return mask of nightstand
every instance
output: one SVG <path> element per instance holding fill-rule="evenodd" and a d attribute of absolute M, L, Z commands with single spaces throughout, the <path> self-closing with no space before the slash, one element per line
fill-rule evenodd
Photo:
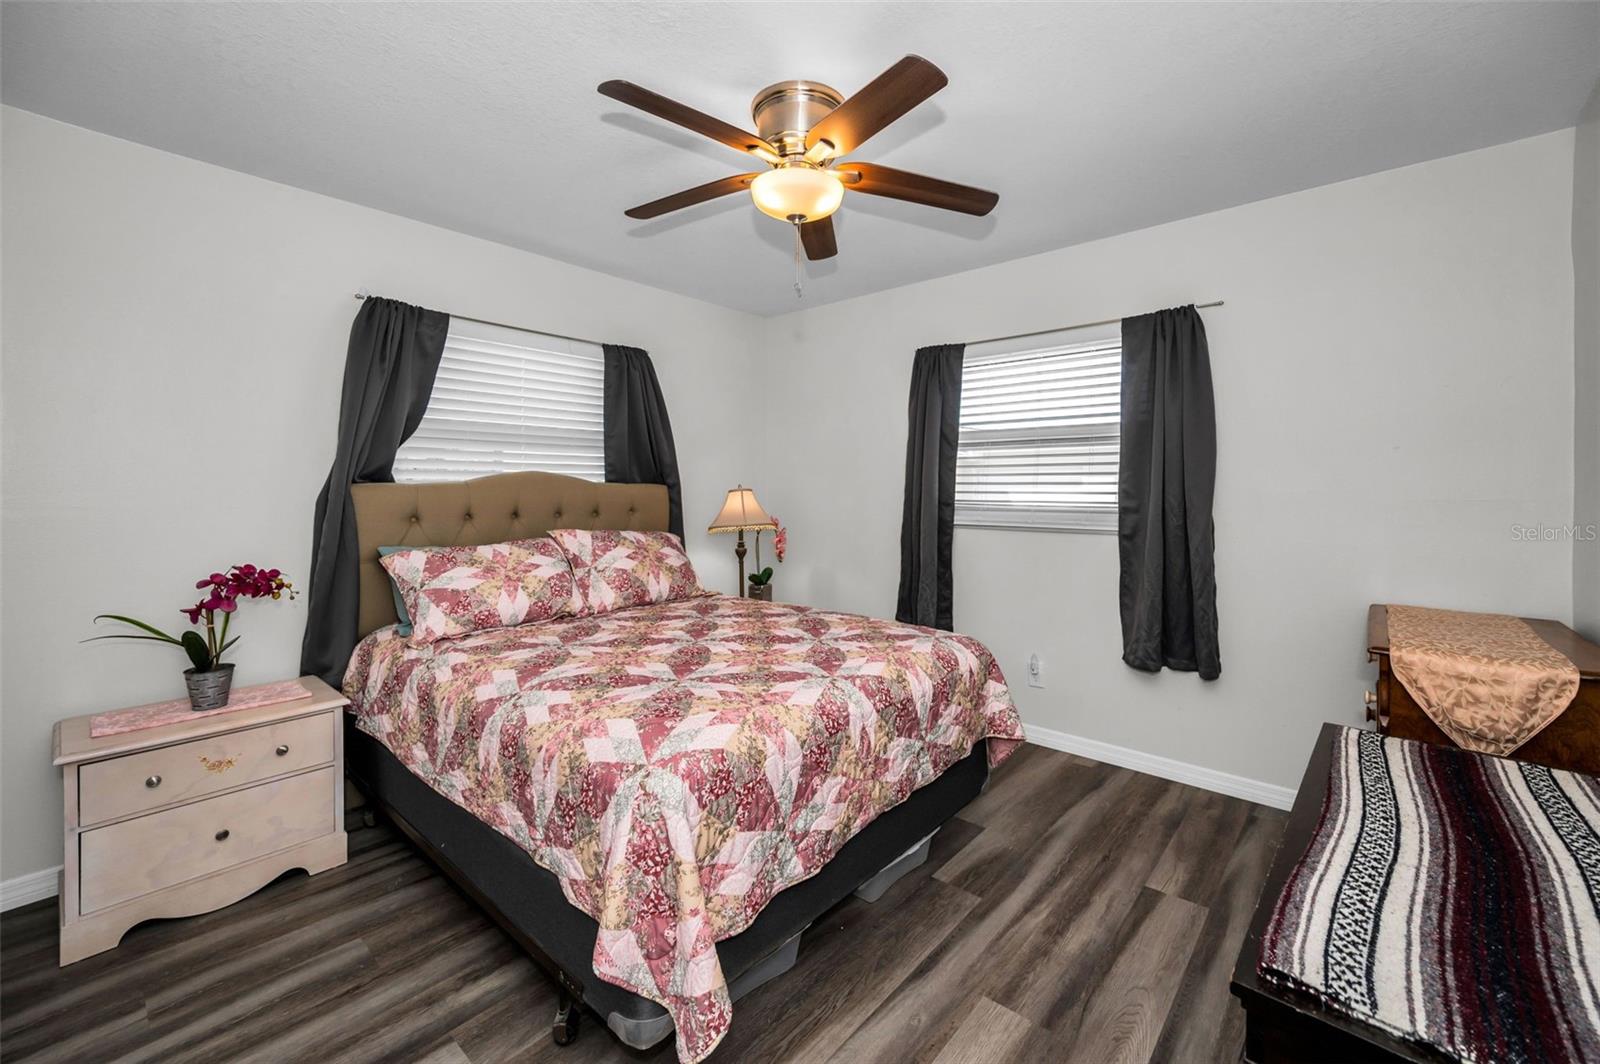
<path fill-rule="evenodd" d="M 345 863 L 342 696 L 318 678 L 301 677 L 304 698 L 97 738 L 91 736 L 89 716 L 70 718 L 54 726 L 54 762 L 63 772 L 65 853 L 60 885 L 60 962 L 63 966 L 115 947 L 128 929 L 145 920 L 201 914 L 236 902 L 292 868 L 313 874 Z"/>

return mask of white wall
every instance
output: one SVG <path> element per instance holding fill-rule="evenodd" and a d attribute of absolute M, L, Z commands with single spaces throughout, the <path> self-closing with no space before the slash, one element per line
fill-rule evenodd
<path fill-rule="evenodd" d="M 707 581 L 731 591 L 736 582 L 726 544 L 699 533 L 730 485 L 758 480 L 762 469 L 726 423 L 743 412 L 756 320 L 746 315 L 4 108 L 0 113 L 3 195 L 3 521 L 4 563 L 0 879 L 10 879 L 60 863 L 60 786 L 50 762 L 50 725 L 59 717 L 181 695 L 181 654 L 142 644 L 80 644 L 97 612 L 124 612 L 178 625 L 194 580 L 215 568 L 246 561 L 277 565 L 303 581 L 308 569 L 313 501 L 331 463 L 341 376 L 357 287 L 437 309 L 650 349 L 669 402 L 682 467 L 690 552 Z M 304 614 L 305 601 L 250 605 L 241 614 L 238 681 L 247 683 L 296 674 Z"/>
<path fill-rule="evenodd" d="M 1600 529 L 1600 84 L 1596 84 L 1575 134 L 1571 239 L 1575 300 L 1575 432 L 1574 436 L 1575 490 L 1573 526 L 1573 626 L 1591 640 L 1600 641 L 1600 536 L 1595 535 Z"/>
<path fill-rule="evenodd" d="M 909 368 L 917 346 L 1043 329 L 1192 302 L 1227 301 L 1203 313 L 1211 343 L 1220 454 L 1215 516 L 1223 677 L 1208 685 L 1191 674 L 1142 675 L 1121 664 L 1114 536 L 957 529 L 954 621 L 996 651 L 1028 724 L 1292 788 L 1321 720 L 1357 722 L 1373 672 L 1363 656 L 1366 605 L 1388 600 L 1569 619 L 1572 569 L 1568 544 L 1518 541 L 1511 525 L 1565 526 L 1572 511 L 1572 279 L 1569 240 L 1574 135 L 1570 130 L 1292 195 L 779 318 L 772 374 L 774 452 L 760 479 L 762 499 L 791 523 L 791 557 L 775 585 L 783 598 L 884 616 L 895 610 Z M 1046 689 L 1025 687 L 1024 661 L 1034 651 L 1044 660 Z"/>

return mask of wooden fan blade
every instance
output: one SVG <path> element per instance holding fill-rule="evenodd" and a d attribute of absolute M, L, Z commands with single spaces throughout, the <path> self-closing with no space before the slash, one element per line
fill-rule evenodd
<path fill-rule="evenodd" d="M 851 162 L 840 165 L 837 170 L 844 178 L 845 187 L 860 192 L 888 197 L 978 216 L 987 215 L 998 203 L 998 194 L 993 192 L 874 164 Z M 859 174 L 858 179 L 852 181 L 848 175 Z"/>
<path fill-rule="evenodd" d="M 919 56 L 907 55 L 825 117 L 808 132 L 806 143 L 809 149 L 824 139 L 832 144 L 835 157 L 849 154 L 874 135 L 945 86 L 948 78 L 937 66 Z"/>
<path fill-rule="evenodd" d="M 652 218 L 748 188 L 758 173 L 746 173 L 709 182 L 629 209 L 624 213 L 629 217 L 642 220 Z"/>
<path fill-rule="evenodd" d="M 620 80 L 609 80 L 598 86 L 598 91 L 603 95 L 708 137 L 739 151 L 759 155 L 773 160 L 777 158 L 769 145 L 757 136 L 714 117 L 629 82 Z"/>
<path fill-rule="evenodd" d="M 801 238 L 808 260 L 817 261 L 837 256 L 837 244 L 831 216 L 812 222 L 803 223 L 800 228 Z"/>

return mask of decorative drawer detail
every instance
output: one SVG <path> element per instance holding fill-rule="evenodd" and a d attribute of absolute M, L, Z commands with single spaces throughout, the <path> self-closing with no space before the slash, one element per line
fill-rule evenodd
<path fill-rule="evenodd" d="M 333 758 L 336 715 L 324 713 L 82 765 L 79 774 L 80 822 L 86 826 L 195 798 L 248 783 L 329 763 Z"/>
<path fill-rule="evenodd" d="M 80 835 L 81 912 L 89 913 L 334 832 L 334 769 L 328 767 L 88 831 Z"/>

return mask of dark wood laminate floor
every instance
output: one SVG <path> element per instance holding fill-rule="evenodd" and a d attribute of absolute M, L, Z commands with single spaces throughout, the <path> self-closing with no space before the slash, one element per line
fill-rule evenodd
<path fill-rule="evenodd" d="M 936 837 L 930 860 L 874 905 L 847 899 L 806 932 L 796 969 L 737 1003 L 732 1030 L 711 1061 L 1057 1062 L 1236 1061 L 1242 1039 L 1242 1015 L 1228 993 L 1228 975 L 1282 829 L 1283 814 L 1226 797 L 1028 745 L 997 772 L 987 791 Z M 0 916 L 0 1056 L 6 1061 L 244 1061 L 625 1062 L 676 1060 L 670 1040 L 647 1054 L 626 1050 L 590 1015 L 577 1045 L 558 1049 L 548 1035 L 555 999 L 549 983 L 503 934 L 388 827 L 352 831 L 349 864 L 313 878 L 293 873 L 235 906 L 205 916 L 143 925 L 110 952 L 59 970 L 53 900 Z"/>

